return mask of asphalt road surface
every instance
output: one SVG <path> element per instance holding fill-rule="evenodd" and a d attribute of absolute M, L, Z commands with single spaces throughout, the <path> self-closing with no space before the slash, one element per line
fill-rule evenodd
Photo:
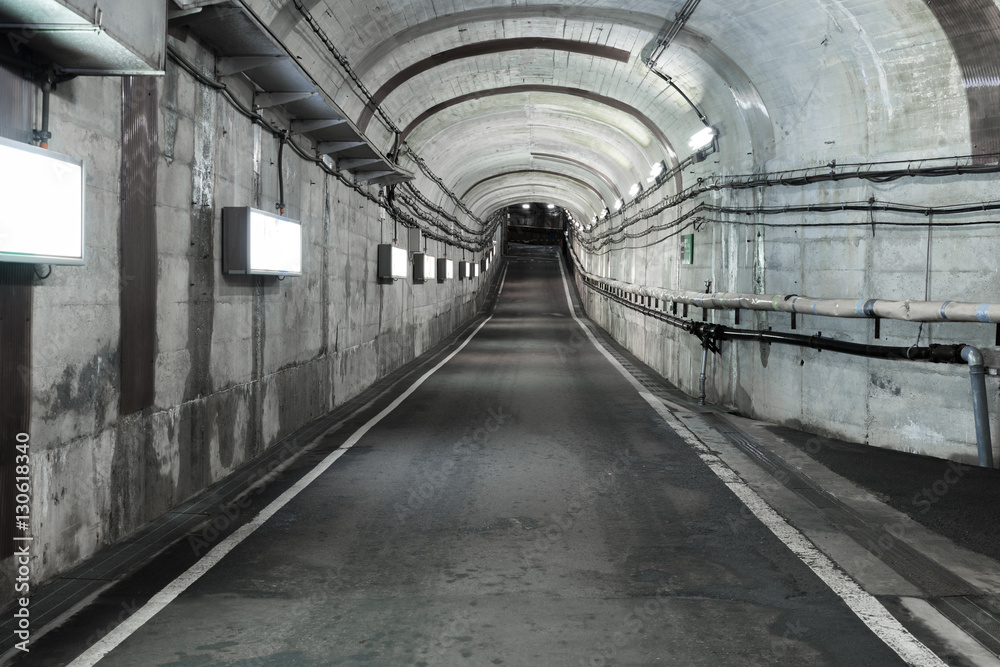
<path fill-rule="evenodd" d="M 571 316 L 558 259 L 539 256 L 510 258 L 504 287 L 490 321 L 454 356 L 291 501 L 107 655 L 100 665 L 843 665 L 893 665 L 905 663 L 760 521 L 747 521 L 741 502 L 591 343 Z"/>

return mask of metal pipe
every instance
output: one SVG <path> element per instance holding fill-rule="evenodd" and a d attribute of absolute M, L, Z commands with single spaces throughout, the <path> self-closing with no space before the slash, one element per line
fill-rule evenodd
<path fill-rule="evenodd" d="M 707 294 L 686 290 L 672 290 L 632 284 L 583 272 L 586 275 L 627 293 L 653 297 L 669 303 L 689 304 L 704 309 L 743 309 L 761 311 L 794 313 L 827 317 L 850 318 L 879 318 L 913 322 L 959 322 L 1000 323 L 1000 303 L 982 302 L 895 300 L 844 298 L 819 298 L 795 295 L 736 293 L 717 293 Z M 577 257 L 574 248 L 574 261 L 579 266 L 583 266 Z"/>
<path fill-rule="evenodd" d="M 974 416 L 976 432 L 979 466 L 993 468 L 994 466 L 986 388 L 985 377 L 985 363 L 981 350 L 972 346 L 967 345 L 962 348 L 961 357 L 969 366 L 972 387 Z"/>
<path fill-rule="evenodd" d="M 703 351 L 701 363 L 701 372 L 699 378 L 699 405 L 706 405 L 706 374 L 708 349 L 707 345 L 703 345 Z"/>
<path fill-rule="evenodd" d="M 726 340 L 753 340 L 764 342 L 797 345 L 872 358 L 918 361 L 928 361 L 934 363 L 958 363 L 959 358 L 969 366 L 973 397 L 973 405 L 979 465 L 983 467 L 994 468 L 994 464 L 987 397 L 985 360 L 980 349 L 969 345 L 891 346 L 869 345 L 839 341 L 819 336 L 810 336 L 781 332 L 744 330 L 715 325 L 692 322 L 667 315 L 659 311 L 627 303 L 601 286 L 615 281 L 604 282 L 592 276 L 577 266 L 584 278 L 597 281 L 594 289 L 648 315 L 696 335 L 702 340 L 703 350 L 701 373 L 699 379 L 699 405 L 706 403 L 706 371 L 708 349 L 718 350 L 716 342 Z"/>
<path fill-rule="evenodd" d="M 278 151 L 277 162 L 278 175 L 279 195 L 279 201 L 276 207 L 281 215 L 285 215 L 284 181 L 283 168 L 283 155 L 285 144 L 287 140 L 287 133 L 282 132 Z"/>
<path fill-rule="evenodd" d="M 48 139 L 52 138 L 49 129 L 50 105 L 50 98 L 52 86 L 50 79 L 46 79 L 42 86 L 42 126 L 39 134 L 40 142 L 39 146 L 44 149 L 49 149 Z"/>

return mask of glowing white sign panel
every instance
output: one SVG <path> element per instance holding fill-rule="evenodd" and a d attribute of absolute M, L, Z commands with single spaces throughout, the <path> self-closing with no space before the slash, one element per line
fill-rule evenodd
<path fill-rule="evenodd" d="M 80 265 L 84 265 L 84 167 L 80 160 L 25 144 L 0 138 L 0 201 L 3 207 L 0 213 L 0 261 L 11 262 Z"/>
<path fill-rule="evenodd" d="M 425 254 L 424 259 L 424 276 L 426 281 L 432 281 L 436 279 L 436 271 L 437 265 L 435 257 Z"/>
<path fill-rule="evenodd" d="M 249 207 L 224 207 L 223 212 L 223 273 L 238 275 L 261 275 L 294 276 L 302 275 L 302 240 L 301 223 Z"/>
<path fill-rule="evenodd" d="M 414 273 L 413 278 L 415 284 L 421 284 L 436 280 L 437 259 L 425 253 L 416 253 L 414 256 Z"/>
<path fill-rule="evenodd" d="M 251 210 L 249 229 L 249 273 L 256 275 L 302 275 L 302 249 L 301 226 L 298 222 L 264 213 L 256 210 Z"/>
<path fill-rule="evenodd" d="M 378 278 L 381 280 L 394 280 L 408 277 L 409 253 L 403 248 L 389 244 L 382 244 L 378 246 Z"/>
<path fill-rule="evenodd" d="M 437 260 L 438 263 L 437 268 L 437 276 L 438 282 L 444 282 L 447 280 L 452 280 L 454 277 L 454 264 L 453 260 L 442 258 Z"/>

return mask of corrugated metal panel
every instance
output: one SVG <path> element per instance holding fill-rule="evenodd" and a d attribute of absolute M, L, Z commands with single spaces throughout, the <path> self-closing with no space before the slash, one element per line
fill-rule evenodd
<path fill-rule="evenodd" d="M 18 433 L 30 433 L 31 399 L 31 363 L 32 265 L 0 263 L 0 444 L 0 513 L 0 558 L 8 557 L 14 552 L 14 457 L 16 453 L 13 444 Z M 27 142 L 31 140 L 31 85 L 15 71 L 0 65 L 0 135 L 10 139 Z"/>
<path fill-rule="evenodd" d="M 981 163 L 997 161 L 995 154 L 1000 153 L 1000 115 L 996 112 L 1000 105 L 1000 10 L 992 0 L 925 0 L 948 37 L 961 68 L 969 106 L 972 154 L 979 157 Z"/>
<path fill-rule="evenodd" d="M 121 268 L 120 291 L 121 341 L 121 413 L 127 414 L 153 405 L 155 396 L 155 348 L 157 256 L 155 214 L 157 152 L 157 98 L 156 79 L 152 77 L 124 77 L 123 82 L 123 123 L 121 179 L 122 204 L 121 215 Z"/>
<path fill-rule="evenodd" d="M 5 66 L 0 65 L 0 136 L 13 140 L 25 142 L 30 142 L 33 137 L 30 118 L 32 86 L 22 77 L 20 73 Z"/>

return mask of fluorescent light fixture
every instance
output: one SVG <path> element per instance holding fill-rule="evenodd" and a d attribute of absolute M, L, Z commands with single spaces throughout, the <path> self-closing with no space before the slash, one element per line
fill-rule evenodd
<path fill-rule="evenodd" d="M 480 267 L 482 272 L 485 273 L 489 270 L 490 266 L 490 260 L 488 257 L 484 257 L 480 262 Z"/>
<path fill-rule="evenodd" d="M 448 280 L 452 280 L 454 277 L 454 264 L 453 260 L 443 258 L 437 259 L 437 279 L 439 283 Z"/>
<path fill-rule="evenodd" d="M 85 264 L 84 221 L 84 166 L 80 160 L 22 143 L 0 138 L 0 200 L 4 210 L 0 217 L 0 261 L 8 262 L 80 265 Z"/>
<path fill-rule="evenodd" d="M 480 275 L 480 265 L 474 261 L 471 265 L 471 277 L 475 278 Z"/>
<path fill-rule="evenodd" d="M 415 253 L 413 256 L 413 280 L 415 284 L 422 284 L 436 280 L 437 260 L 432 256 L 425 253 Z"/>
<path fill-rule="evenodd" d="M 714 141 L 717 135 L 717 130 L 713 127 L 706 127 L 692 136 L 689 145 L 692 150 L 699 151 L 711 145 Z"/>
<path fill-rule="evenodd" d="M 555 205 L 550 203 L 550 204 L 547 205 L 547 208 L 551 210 L 556 208 Z"/>
<path fill-rule="evenodd" d="M 459 281 L 467 279 L 471 277 L 471 272 L 469 266 L 469 262 L 463 260 L 459 262 Z"/>
<path fill-rule="evenodd" d="M 394 280 L 406 278 L 408 274 L 407 267 L 409 263 L 409 253 L 401 247 L 390 244 L 380 244 L 378 247 L 378 278 L 381 280 Z"/>
<path fill-rule="evenodd" d="M 248 207 L 223 207 L 223 273 L 234 275 L 259 275 L 302 276 L 302 238 L 301 225 L 298 221 Z"/>
<path fill-rule="evenodd" d="M 614 206 L 615 211 L 617 211 L 621 209 L 623 205 L 623 200 L 619 198 L 615 201 Z"/>
<path fill-rule="evenodd" d="M 530 209 L 530 204 L 522 204 L 522 208 L 525 209 Z"/>
<path fill-rule="evenodd" d="M 641 184 L 637 182 L 630 187 L 629 193 L 631 197 L 635 197 L 642 189 Z"/>
<path fill-rule="evenodd" d="M 656 163 L 651 167 L 650 176 L 655 178 L 662 174 L 665 168 L 663 161 L 661 161 Z"/>

